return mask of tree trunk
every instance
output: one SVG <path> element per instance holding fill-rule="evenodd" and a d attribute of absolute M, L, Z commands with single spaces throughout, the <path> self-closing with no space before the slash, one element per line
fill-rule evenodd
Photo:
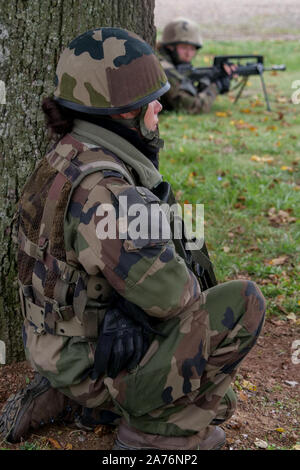
<path fill-rule="evenodd" d="M 103 26 L 119 26 L 135 32 L 141 36 L 153 46 L 155 41 L 154 12 L 154 0 L 0 0 L 0 83 L 4 82 L 6 90 L 6 104 L 4 104 L 3 85 L 0 91 L 0 159 L 1 178 L 0 184 L 0 339 L 6 343 L 7 362 L 24 359 L 21 335 L 22 320 L 19 307 L 15 254 L 15 247 L 12 241 L 12 219 L 16 204 L 25 181 L 33 169 L 37 160 L 44 156 L 48 144 L 41 107 L 41 102 L 44 97 L 53 93 L 56 64 L 62 50 L 76 36 L 90 29 Z"/>

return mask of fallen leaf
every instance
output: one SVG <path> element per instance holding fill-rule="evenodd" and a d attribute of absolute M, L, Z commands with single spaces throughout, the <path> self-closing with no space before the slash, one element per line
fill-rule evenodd
<path fill-rule="evenodd" d="M 277 258 L 275 258 L 269 261 L 268 264 L 275 266 L 284 265 L 288 259 L 288 256 L 284 255 L 282 256 L 281 256 Z"/>
<path fill-rule="evenodd" d="M 283 97 L 277 97 L 277 102 L 280 103 L 286 103 L 288 101 L 287 98 Z"/>
<path fill-rule="evenodd" d="M 257 389 L 256 385 L 255 385 L 250 382 L 246 380 L 243 380 L 242 384 L 243 388 L 245 388 L 250 391 L 256 391 Z"/>
<path fill-rule="evenodd" d="M 62 447 L 58 441 L 52 438 L 48 437 L 47 438 L 47 439 L 54 448 L 58 449 L 62 449 Z"/>
<path fill-rule="evenodd" d="M 300 450 L 300 444 L 297 444 L 291 449 L 296 450 Z"/>
<path fill-rule="evenodd" d="M 217 112 L 214 114 L 218 117 L 228 117 L 228 113 L 226 112 Z"/>
<path fill-rule="evenodd" d="M 224 252 L 227 253 L 230 251 L 230 247 L 226 246 L 224 246 L 223 249 Z"/>
<path fill-rule="evenodd" d="M 290 214 L 292 211 L 292 209 L 284 210 L 279 210 L 277 213 L 275 207 L 273 207 L 269 209 L 268 214 L 269 221 L 271 225 L 277 227 L 281 225 L 292 223 L 296 222 L 297 219 L 295 217 L 291 217 Z"/>
<path fill-rule="evenodd" d="M 283 382 L 292 387 L 294 387 L 299 384 L 298 383 L 297 381 L 290 381 L 286 380 Z"/>
<path fill-rule="evenodd" d="M 238 209 L 242 209 L 241 210 L 246 208 L 246 206 L 242 204 L 239 202 L 240 203 L 236 203 L 234 206 L 234 208 Z"/>
<path fill-rule="evenodd" d="M 274 160 L 274 158 L 269 156 L 260 157 L 256 155 L 253 155 L 251 158 L 252 161 L 267 163 L 272 163 Z"/>
<path fill-rule="evenodd" d="M 99 436 L 103 436 L 101 435 L 105 434 L 105 427 L 102 425 L 97 426 L 94 430 L 94 433 L 98 435 Z"/>
<path fill-rule="evenodd" d="M 287 319 L 291 320 L 292 322 L 296 322 L 297 320 L 297 318 L 294 312 L 290 312 L 287 316 Z"/>
<path fill-rule="evenodd" d="M 283 165 L 283 167 L 282 165 L 280 169 L 283 171 L 286 171 L 293 172 L 293 168 Z"/>
<path fill-rule="evenodd" d="M 242 113 L 248 114 L 253 112 L 248 108 L 245 108 L 240 110 Z"/>
<path fill-rule="evenodd" d="M 284 433 L 285 431 L 285 429 L 280 427 L 275 429 L 277 430 L 276 431 L 280 433 Z"/>
<path fill-rule="evenodd" d="M 268 447 L 268 443 L 262 440 L 258 439 L 256 439 L 254 443 L 256 446 L 256 447 L 260 448 L 265 449 Z"/>
<path fill-rule="evenodd" d="M 263 102 L 259 100 L 255 100 L 255 101 L 251 103 L 251 107 L 260 107 L 264 105 L 264 103 Z M 269 118 L 265 119 L 265 120 L 269 120 L 267 119 Z"/>
<path fill-rule="evenodd" d="M 73 445 L 71 443 L 67 443 L 65 447 L 65 450 L 72 450 L 73 449 Z"/>
<path fill-rule="evenodd" d="M 239 394 L 239 398 L 243 401 L 245 402 L 248 401 L 248 396 L 242 391 L 240 391 Z"/>

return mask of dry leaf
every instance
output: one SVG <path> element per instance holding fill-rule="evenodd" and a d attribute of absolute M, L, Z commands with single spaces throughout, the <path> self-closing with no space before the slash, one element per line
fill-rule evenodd
<path fill-rule="evenodd" d="M 224 246 L 223 249 L 224 252 L 227 253 L 230 251 L 230 247 L 226 246 Z"/>
<path fill-rule="evenodd" d="M 58 441 L 52 438 L 48 437 L 47 438 L 47 439 L 54 448 L 58 449 L 62 449 L 62 447 Z"/>
<path fill-rule="evenodd" d="M 277 102 L 282 103 L 286 103 L 288 101 L 287 98 L 283 97 L 277 97 Z"/>
<path fill-rule="evenodd" d="M 236 203 L 234 206 L 234 208 L 238 209 L 242 209 L 241 210 L 246 208 L 246 206 L 242 204 L 239 202 L 240 203 Z"/>
<path fill-rule="evenodd" d="M 251 158 L 252 161 L 267 163 L 272 163 L 274 160 L 274 158 L 269 156 L 260 157 L 256 155 L 253 155 Z"/>
<path fill-rule="evenodd" d="M 239 394 L 239 398 L 243 401 L 245 402 L 248 401 L 248 396 L 242 391 L 240 391 Z"/>
<path fill-rule="evenodd" d="M 275 429 L 277 430 L 276 431 L 280 433 L 286 432 L 285 431 L 285 429 L 280 427 Z"/>
<path fill-rule="evenodd" d="M 265 441 L 258 439 L 256 439 L 254 443 L 256 446 L 256 447 L 260 448 L 265 449 L 268 447 L 268 443 Z"/>
<path fill-rule="evenodd" d="M 228 113 L 226 112 L 217 112 L 214 114 L 218 117 L 228 117 Z"/>
<path fill-rule="evenodd" d="M 67 443 L 65 447 L 65 450 L 72 450 L 73 448 L 73 447 L 71 443 Z"/>
<path fill-rule="evenodd" d="M 99 436 L 103 436 L 101 435 L 105 434 L 105 427 L 102 425 L 97 426 L 94 430 L 94 433 L 98 435 Z"/>
<path fill-rule="evenodd" d="M 293 172 L 293 168 L 283 165 L 280 169 L 284 171 L 286 171 Z"/>
<path fill-rule="evenodd" d="M 294 312 L 290 312 L 287 316 L 287 319 L 291 320 L 292 322 L 296 322 L 297 320 L 297 318 Z"/>
<path fill-rule="evenodd" d="M 256 391 L 257 389 L 256 385 L 255 385 L 250 382 L 246 380 L 243 380 L 242 385 L 245 388 L 250 391 Z"/>
<path fill-rule="evenodd" d="M 290 214 L 292 211 L 292 209 L 285 210 L 279 210 L 277 213 L 275 207 L 273 207 L 269 209 L 268 214 L 269 221 L 271 225 L 277 227 L 284 224 L 292 223 L 296 222 L 296 218 L 295 217 L 291 217 Z"/>
<path fill-rule="evenodd" d="M 274 266 L 284 265 L 288 259 L 288 256 L 284 255 L 283 255 L 279 257 L 271 260 L 267 263 Z"/>

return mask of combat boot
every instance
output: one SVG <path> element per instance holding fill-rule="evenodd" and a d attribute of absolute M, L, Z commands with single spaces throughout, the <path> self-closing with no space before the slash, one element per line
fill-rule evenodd
<path fill-rule="evenodd" d="M 189 437 L 169 437 L 145 433 L 138 430 L 129 425 L 122 419 L 114 445 L 113 450 L 147 450 L 151 449 L 162 450 L 219 450 L 225 443 L 225 433 L 219 426 L 208 426 L 202 431 Z"/>
<path fill-rule="evenodd" d="M 51 387 L 50 382 L 44 377 L 36 373 L 33 381 L 28 385 L 17 393 L 9 397 L 2 411 L 0 418 L 0 433 L 5 440 L 12 443 L 18 442 L 27 435 L 31 431 L 37 429 L 43 425 L 48 423 L 52 423 L 61 421 L 66 422 L 70 422 L 74 421 L 74 416 L 82 407 L 57 390 Z"/>
<path fill-rule="evenodd" d="M 96 427 L 100 425 L 117 426 L 120 422 L 121 416 L 109 409 L 104 409 L 99 407 L 91 408 L 83 407 L 80 415 L 76 416 L 75 421 L 76 426 L 80 429 L 87 431 L 93 431 Z"/>

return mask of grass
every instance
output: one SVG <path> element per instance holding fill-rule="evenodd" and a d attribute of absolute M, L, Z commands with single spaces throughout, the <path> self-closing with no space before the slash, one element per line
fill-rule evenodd
<path fill-rule="evenodd" d="M 275 41 L 263 42 L 248 41 L 240 42 L 208 41 L 194 65 L 205 66 L 212 64 L 213 55 L 234 54 L 261 54 L 265 56 L 265 64 L 285 63 L 288 70 L 275 74 L 268 72 L 264 74 L 272 111 L 266 111 L 259 77 L 250 77 L 249 84 L 237 104 L 233 103 L 235 92 L 218 97 L 210 113 L 196 116 L 186 114 L 164 113 L 160 118 L 160 132 L 165 141 L 165 147 L 161 154 L 161 172 L 172 185 L 177 196 L 182 202 L 203 203 L 205 208 L 205 237 L 216 271 L 219 282 L 245 275 L 258 282 L 268 301 L 268 312 L 284 318 L 290 313 L 299 314 L 300 306 L 299 288 L 300 280 L 299 244 L 300 182 L 299 170 L 300 154 L 299 126 L 300 122 L 300 105 L 292 104 L 291 97 L 293 92 L 292 83 L 300 78 L 300 71 L 297 64 L 299 43 L 295 41 Z M 275 222 L 271 222 L 269 211 L 272 207 Z"/>

